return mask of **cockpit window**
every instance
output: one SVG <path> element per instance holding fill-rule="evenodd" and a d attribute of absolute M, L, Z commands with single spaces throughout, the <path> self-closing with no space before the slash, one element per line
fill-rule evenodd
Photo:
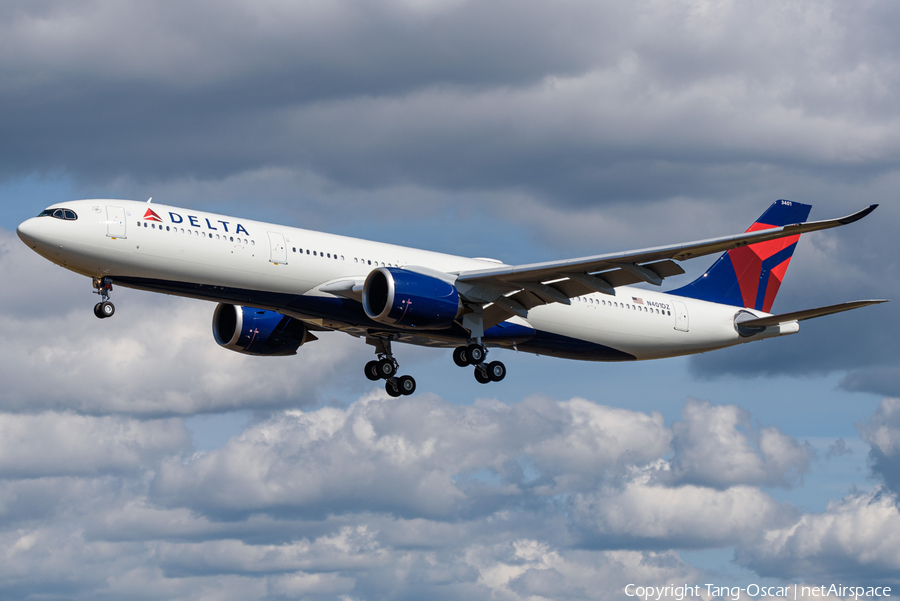
<path fill-rule="evenodd" d="M 40 213 L 38 217 L 47 216 L 65 220 L 76 220 L 77 216 L 75 212 L 71 210 L 63 208 L 49 208 L 51 209 L 46 209 Z"/>

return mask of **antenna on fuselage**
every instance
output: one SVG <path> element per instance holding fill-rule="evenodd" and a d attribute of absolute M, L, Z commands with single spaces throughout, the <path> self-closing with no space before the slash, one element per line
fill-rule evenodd
<path fill-rule="evenodd" d="M 151 203 L 152 199 L 152 197 L 150 197 L 147 202 L 148 204 Z"/>

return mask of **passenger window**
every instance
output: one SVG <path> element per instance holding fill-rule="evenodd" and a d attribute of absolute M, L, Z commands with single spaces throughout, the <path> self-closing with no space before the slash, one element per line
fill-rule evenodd
<path fill-rule="evenodd" d="M 327 255 L 327 258 L 331 258 L 331 254 L 329 252 Z"/>
<path fill-rule="evenodd" d="M 313 251 L 313 256 L 317 256 L 317 252 L 315 251 Z"/>

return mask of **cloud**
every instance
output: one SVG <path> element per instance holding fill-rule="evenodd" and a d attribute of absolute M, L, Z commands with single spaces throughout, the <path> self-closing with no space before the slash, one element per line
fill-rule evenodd
<path fill-rule="evenodd" d="M 812 452 L 809 446 L 802 445 L 775 427 L 767 427 L 754 431 L 750 424 L 748 413 L 733 405 L 714 406 L 708 402 L 690 400 L 682 410 L 682 420 L 672 424 L 674 456 L 671 461 L 670 478 L 676 483 L 695 484 L 723 488 L 739 484 L 789 487 L 797 483 L 808 470 Z"/>
<path fill-rule="evenodd" d="M 0 478 L 75 475 L 90 475 L 112 471 L 137 470 L 152 463 L 160 457 L 175 455 L 190 450 L 190 436 L 180 419 L 141 421 L 113 416 L 100 418 L 63 413 L 46 412 L 36 415 L 0 414 Z"/>
<path fill-rule="evenodd" d="M 735 547 L 742 565 L 777 578 L 807 578 L 821 574 L 815 566 L 839 561 L 880 577 L 892 569 L 893 543 L 874 533 L 893 530 L 897 507 L 888 495 L 861 495 L 831 504 L 824 514 L 802 514 L 758 488 L 790 481 L 804 459 L 798 442 L 774 430 L 777 445 L 763 442 L 767 428 L 749 429 L 747 414 L 735 408 L 690 401 L 679 420 L 666 429 L 660 415 L 602 406 L 577 397 L 563 402 L 535 395 L 512 405 L 483 400 L 461 407 L 427 395 L 392 400 L 379 392 L 345 406 L 276 412 L 214 451 L 187 455 L 181 418 L 142 421 L 122 416 L 93 417 L 68 414 L 0 415 L 8 446 L 0 448 L 0 551 L 0 591 L 9 599 L 36 593 L 92 598 L 294 598 L 371 597 L 395 592 L 432 598 L 617 598 L 626 583 L 668 585 L 674 581 L 707 582 L 711 576 L 685 562 L 672 550 Z M 41 445 L 41 432 L 70 432 Z M 735 465 L 724 471 L 716 456 Z"/>
<path fill-rule="evenodd" d="M 668 436 L 660 416 L 604 407 L 577 398 L 563 403 L 535 396 L 513 406 L 480 401 L 470 407 L 452 406 L 430 396 L 392 400 L 381 393 L 356 402 L 346 409 L 324 408 L 312 412 L 286 411 L 253 427 L 218 450 L 196 457 L 187 463 L 176 460 L 163 462 L 154 482 L 154 497 L 168 506 L 185 506 L 209 513 L 287 512 L 313 515 L 369 510 L 390 512 L 405 517 L 449 518 L 495 511 L 499 507 L 554 495 L 567 490 L 587 489 L 625 469 L 629 464 L 650 462 L 668 450 Z"/>
<path fill-rule="evenodd" d="M 894 398 L 884 398 L 876 411 L 867 424 L 856 424 L 862 438 L 871 445 L 868 457 L 872 472 L 883 480 L 886 486 L 896 494 L 900 494 L 900 399 Z"/>
<path fill-rule="evenodd" d="M 741 544 L 751 541 L 767 529 L 792 523 L 797 517 L 794 511 L 782 505 L 760 490 L 749 486 L 734 486 L 723 491 L 690 485 L 674 487 L 655 486 L 637 481 L 628 484 L 620 490 L 575 495 L 571 503 L 574 525 L 582 535 L 583 543 L 593 548 L 618 548 L 681 549 L 723 547 Z"/>
<path fill-rule="evenodd" d="M 194 3 L 187 5 L 92 2 L 75 7 L 54 1 L 6 13 L 1 29 L 8 59 L 0 62 L 0 104 L 9 118 L 2 134 L 16 152 L 2 157 L 7 173 L 66 170 L 78 179 L 98 183 L 125 176 L 152 181 L 194 176 L 214 180 L 265 167 L 286 167 L 369 189 L 407 183 L 438 189 L 526 189 L 557 204 L 594 205 L 612 200 L 657 200 L 681 195 L 724 198 L 735 177 L 759 180 L 760 167 L 812 170 L 823 179 L 843 179 L 834 172 L 890 172 L 898 147 L 897 123 L 892 117 L 896 44 L 859 42 L 883 17 L 880 4 L 850 16 L 838 4 L 786 9 L 658 3 L 646 10 L 578 1 L 556 11 L 537 3 L 438 3 L 358 2 L 350 0 L 332 3 Z M 147 41 L 138 52 L 132 39 Z"/>
<path fill-rule="evenodd" d="M 781 529 L 772 529 L 754 544 L 738 549 L 736 557 L 739 564 L 752 569 L 762 576 L 787 579 L 800 576 L 813 580 L 815 576 L 870 584 L 875 581 L 893 582 L 900 565 L 900 542 L 896 537 L 884 535 L 900 528 L 900 516 L 895 497 L 883 491 L 876 490 L 870 493 L 858 493 L 830 503 L 824 513 L 803 515 L 794 525 Z"/>

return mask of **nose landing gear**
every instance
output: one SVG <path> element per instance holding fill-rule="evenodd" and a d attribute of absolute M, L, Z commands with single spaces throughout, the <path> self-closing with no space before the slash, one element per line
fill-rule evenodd
<path fill-rule="evenodd" d="M 474 377 L 480 383 L 499 382 L 505 378 L 507 371 L 505 366 L 501 361 L 496 361 L 489 363 L 484 362 L 487 352 L 486 347 L 479 342 L 475 342 L 466 346 L 461 346 L 456 348 L 453 353 L 453 359 L 457 366 L 464 367 L 470 365 L 474 366 Z"/>
<path fill-rule="evenodd" d="M 367 378 L 372 381 L 382 379 L 386 380 L 385 387 L 387 394 L 393 397 L 398 397 L 402 395 L 412 395 L 416 389 L 416 382 L 412 376 L 406 375 L 399 377 L 394 377 L 400 366 L 392 354 L 390 339 L 374 338 L 367 338 L 367 342 L 375 347 L 378 359 L 368 362 L 365 366 L 364 371 Z"/>
<path fill-rule="evenodd" d="M 109 299 L 112 288 L 112 279 L 107 277 L 93 279 L 94 293 L 101 295 L 101 301 L 94 306 L 94 314 L 99 318 L 107 318 L 113 316 L 115 312 L 115 307 Z"/>

